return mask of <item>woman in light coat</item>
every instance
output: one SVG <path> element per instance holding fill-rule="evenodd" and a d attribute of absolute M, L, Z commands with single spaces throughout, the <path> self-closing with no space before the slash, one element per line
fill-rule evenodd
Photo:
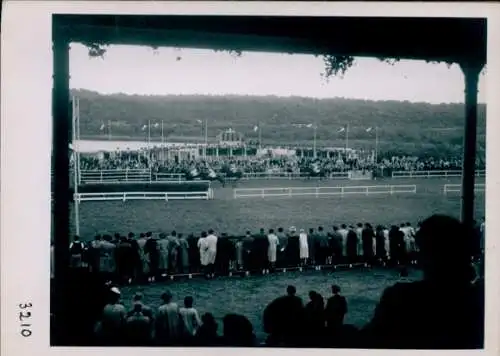
<path fill-rule="evenodd" d="M 270 266 L 270 268 L 274 268 L 275 266 L 276 261 L 277 257 L 277 248 L 279 244 L 279 240 L 277 236 L 277 235 L 274 234 L 274 230 L 270 228 L 268 236 L 268 243 L 269 241 L 268 248 L 268 259 Z"/>
<path fill-rule="evenodd" d="M 303 265 L 305 265 L 309 257 L 308 238 L 307 234 L 305 233 L 304 229 L 301 229 L 299 234 L 300 258 L 302 262 Z"/>

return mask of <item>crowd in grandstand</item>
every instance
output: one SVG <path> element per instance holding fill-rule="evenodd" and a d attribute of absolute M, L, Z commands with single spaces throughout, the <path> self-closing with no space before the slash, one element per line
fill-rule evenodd
<path fill-rule="evenodd" d="M 92 271 L 106 274 L 106 279 L 117 277 L 122 280 L 135 276 L 151 279 L 164 273 L 203 271 L 207 278 L 231 269 L 269 269 L 297 265 L 364 262 L 372 264 L 385 262 L 404 265 L 415 259 L 425 274 L 422 281 L 396 284 L 384 292 L 371 321 L 360 330 L 342 323 L 348 307 L 337 286 L 332 286 L 332 295 L 325 305 L 323 297 L 315 291 L 309 292 L 310 301 L 305 306 L 292 285 L 287 288 L 287 295 L 277 298 L 266 307 L 263 314 L 264 331 L 268 334 L 266 346 L 309 347 L 451 348 L 476 348 L 482 345 L 484 305 L 482 279 L 475 280 L 471 262 L 473 240 L 478 240 L 478 236 L 471 236 L 458 220 L 444 216 L 435 215 L 421 223 L 415 231 L 410 225 L 372 228 L 369 224 L 357 227 L 347 226 L 334 227 L 328 234 L 321 229 L 305 231 L 292 228 L 286 233 L 281 230 L 248 234 L 234 244 L 229 237 L 218 237 L 210 230 L 197 239 L 193 237 L 185 238 L 173 232 L 168 236 L 161 234 L 157 239 L 150 233 L 140 235 L 137 240 L 132 233 L 127 237 L 98 237 L 87 246 L 77 239 L 70 245 L 71 263 L 74 270 L 85 268 L 82 262 L 87 260 Z M 186 296 L 181 308 L 168 290 L 161 296 L 160 306 L 154 308 L 143 303 L 141 294 L 136 295 L 129 310 L 120 302 L 120 291 L 117 285 L 108 283 L 94 293 L 94 301 L 100 311 L 94 325 L 94 342 L 104 345 L 182 345 L 205 346 L 257 346 L 252 325 L 244 315 L 228 314 L 223 319 L 222 336 L 218 335 L 218 327 L 213 315 L 208 312 L 199 317 L 192 297 Z M 484 222 L 477 230 L 484 232 Z"/>
<path fill-rule="evenodd" d="M 216 172 L 221 172 L 222 168 L 230 165 L 245 173 L 280 172 L 299 173 L 308 169 L 312 164 L 316 164 L 321 169 L 330 172 L 336 172 L 367 169 L 371 170 L 402 171 L 425 171 L 462 170 L 462 158 L 439 159 L 410 157 L 410 156 L 382 158 L 375 165 L 371 159 L 350 159 L 340 156 L 334 158 L 288 157 L 254 157 L 240 158 L 221 157 L 207 161 L 202 158 L 196 160 L 180 161 L 171 160 L 163 161 L 152 159 L 146 155 L 135 155 L 127 154 L 126 156 L 120 155 L 109 156 L 103 159 L 82 155 L 80 159 L 81 170 L 136 169 L 150 169 L 162 173 L 184 173 L 187 169 L 198 168 L 208 165 Z M 484 161 L 479 160 L 476 169 L 484 169 Z"/>

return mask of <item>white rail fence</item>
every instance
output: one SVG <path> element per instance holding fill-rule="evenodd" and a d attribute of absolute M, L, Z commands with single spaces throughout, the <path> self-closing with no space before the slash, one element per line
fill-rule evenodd
<path fill-rule="evenodd" d="M 270 197 L 283 197 L 306 196 L 313 196 L 317 197 L 326 196 L 334 196 L 361 195 L 386 194 L 400 194 L 404 193 L 415 194 L 417 190 L 416 185 L 377 185 L 375 186 L 348 186 L 326 187 L 311 187 L 307 188 L 301 187 L 273 188 L 238 188 L 233 190 L 234 199 L 242 198 L 259 197 L 263 198 Z"/>
<path fill-rule="evenodd" d="M 182 181 L 186 181 L 185 174 L 181 173 L 154 173 L 149 169 L 117 169 L 113 170 L 80 170 L 79 183 L 102 183 L 125 182 L 146 182 L 157 181 L 161 182 Z M 392 172 L 392 178 L 435 178 L 462 177 L 462 171 L 456 170 L 443 170 L 439 171 L 396 171 Z M 286 179 L 291 180 L 304 179 L 308 179 L 308 173 L 272 172 L 259 172 L 257 173 L 244 173 L 242 180 L 267 180 Z M 323 179 L 351 179 L 350 172 L 332 172 Z M 485 177 L 485 170 L 476 171 L 476 177 Z M 311 179 L 319 179 L 319 177 L 311 177 Z"/>
<path fill-rule="evenodd" d="M 157 173 L 155 174 L 154 174 L 156 181 L 161 182 L 182 182 L 186 180 L 185 178 L 185 174 L 179 173 Z"/>
<path fill-rule="evenodd" d="M 392 172 L 392 178 L 432 178 L 437 177 L 441 178 L 446 177 L 462 177 L 462 171 L 458 170 L 442 170 L 438 171 L 430 170 L 428 171 L 396 171 Z M 485 177 L 485 170 L 479 170 L 474 174 L 478 177 Z"/>
<path fill-rule="evenodd" d="M 150 182 L 152 179 L 152 173 L 150 169 L 129 169 L 125 170 L 80 170 L 79 184 L 86 183 L 88 184 L 97 183 L 130 182 Z"/>
<path fill-rule="evenodd" d="M 462 185 L 460 184 L 447 184 L 443 186 L 443 193 L 446 195 L 450 193 L 461 193 L 462 191 Z M 485 184 L 475 184 L 474 191 L 477 192 L 485 192 Z"/>
<path fill-rule="evenodd" d="M 122 201 L 124 202 L 134 200 L 162 200 L 166 201 L 179 200 L 207 200 L 214 199 L 214 194 L 212 189 L 196 192 L 119 192 L 85 193 L 78 193 L 74 194 L 74 198 L 75 202 L 80 203 L 86 201 Z"/>
<path fill-rule="evenodd" d="M 291 180 L 296 179 L 307 179 L 310 175 L 307 173 L 301 173 L 279 172 L 260 172 L 256 173 L 244 173 L 242 179 L 247 180 L 255 180 L 260 179 L 264 180 L 269 179 L 269 180 L 274 179 L 287 179 Z M 345 179 L 349 178 L 348 172 L 334 172 L 323 178 L 326 179 Z M 319 179 L 319 177 L 310 177 L 315 179 Z"/>

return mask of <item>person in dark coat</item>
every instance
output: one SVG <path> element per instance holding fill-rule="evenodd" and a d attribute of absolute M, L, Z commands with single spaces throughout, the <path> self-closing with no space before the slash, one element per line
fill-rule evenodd
<path fill-rule="evenodd" d="M 333 232 L 331 236 L 331 245 L 330 252 L 331 250 L 331 255 L 333 255 L 333 264 L 338 264 L 343 263 L 344 259 L 343 252 L 343 246 L 342 235 L 340 234 L 338 226 L 333 226 Z"/>
<path fill-rule="evenodd" d="M 149 255 L 150 277 L 153 281 L 158 277 L 159 255 L 157 243 L 157 239 L 152 236 L 152 232 L 147 232 L 146 235 L 147 241 L 144 249 L 145 253 Z"/>
<path fill-rule="evenodd" d="M 231 243 L 228 238 L 226 233 L 223 233 L 217 241 L 217 251 L 215 267 L 217 272 L 225 275 L 229 272 L 230 254 L 230 248 L 229 244 Z"/>
<path fill-rule="evenodd" d="M 358 238 L 353 226 L 350 226 L 348 231 L 346 244 L 347 260 L 349 263 L 353 263 L 357 262 L 358 240 Z"/>
<path fill-rule="evenodd" d="M 278 245 L 279 247 L 277 253 L 277 261 L 276 266 L 280 268 L 285 267 L 287 266 L 286 261 L 286 257 L 287 251 L 286 251 L 288 243 L 288 237 L 283 228 L 281 226 L 278 230 L 277 235 L 279 243 Z"/>
<path fill-rule="evenodd" d="M 324 301 L 322 296 L 318 293 L 314 291 L 310 291 L 309 294 L 310 301 L 306 304 L 304 312 L 305 314 L 305 329 L 306 335 L 304 335 L 306 338 L 308 346 L 315 347 L 313 346 L 318 346 L 324 336 L 325 326 L 324 307 Z"/>
<path fill-rule="evenodd" d="M 484 344 L 484 284 L 471 284 L 470 242 L 471 234 L 462 223 L 452 217 L 441 215 L 434 215 L 424 221 L 416 237 L 416 242 L 420 250 L 420 262 L 423 270 L 424 278 L 420 281 L 395 284 L 384 291 L 370 323 L 364 328 L 361 338 L 364 342 L 363 347 L 409 349 L 473 349 L 482 348 Z"/>
<path fill-rule="evenodd" d="M 131 249 L 131 263 L 133 271 L 133 279 L 137 281 L 141 279 L 142 275 L 142 265 L 139 250 L 139 246 L 137 240 L 135 239 L 135 235 L 133 232 L 129 232 L 128 237 L 128 242 L 130 243 Z"/>
<path fill-rule="evenodd" d="M 243 259 L 243 263 L 245 271 L 250 271 L 254 269 L 255 269 L 255 261 L 253 247 L 254 249 L 254 238 L 251 234 L 250 231 L 246 231 L 246 236 L 242 239 Z"/>
<path fill-rule="evenodd" d="M 188 244 L 189 272 L 191 273 L 195 273 L 199 272 L 201 267 L 200 264 L 200 255 L 198 245 L 197 247 L 198 238 L 194 236 L 195 235 L 191 233 L 188 237 L 187 242 L 188 240 Z"/>
<path fill-rule="evenodd" d="M 253 246 L 252 250 L 255 262 L 255 268 L 260 271 L 267 269 L 268 265 L 268 260 L 267 256 L 268 248 L 268 241 L 267 236 L 264 229 L 262 227 L 257 235 L 254 236 Z"/>
<path fill-rule="evenodd" d="M 369 264 L 373 264 L 373 243 L 374 233 L 371 225 L 367 223 L 366 223 L 363 230 L 362 231 L 362 245 L 364 262 Z"/>
<path fill-rule="evenodd" d="M 288 233 L 288 242 L 286 251 L 288 252 L 286 257 L 287 261 L 287 267 L 295 267 L 299 266 L 301 262 L 300 259 L 300 248 L 299 235 L 296 230 L 295 227 L 291 227 Z"/>
<path fill-rule="evenodd" d="M 318 264 L 317 263 L 316 254 L 317 254 L 316 243 L 316 239 L 317 241 L 316 235 L 314 231 L 314 228 L 310 228 L 307 236 L 308 238 L 308 244 L 309 264 L 314 265 Z"/>
<path fill-rule="evenodd" d="M 329 335 L 333 336 L 338 333 L 342 326 L 344 322 L 345 315 L 347 314 L 348 310 L 346 298 L 340 294 L 341 288 L 337 285 L 333 285 L 331 289 L 333 294 L 333 296 L 328 299 L 325 311 L 326 328 Z"/>
<path fill-rule="evenodd" d="M 118 276 L 120 283 L 130 283 L 132 279 L 134 272 L 134 265 L 133 252 L 132 245 L 126 237 L 121 237 L 116 249 L 117 271 Z"/>
<path fill-rule="evenodd" d="M 385 238 L 383 228 L 380 224 L 376 228 L 375 236 L 376 242 L 376 257 L 377 261 L 382 262 L 386 262 L 386 259 L 387 253 L 385 249 Z"/>
<path fill-rule="evenodd" d="M 322 226 L 318 226 L 318 232 L 316 235 L 316 254 L 317 258 L 316 258 L 318 266 L 319 265 L 326 265 L 327 261 L 327 257 L 329 254 L 330 249 L 329 248 L 329 240 L 327 235 Z"/>
<path fill-rule="evenodd" d="M 304 310 L 303 303 L 300 297 L 296 296 L 296 288 L 293 286 L 287 286 L 287 295 L 278 298 L 274 300 L 265 308 L 263 316 L 264 331 L 269 334 L 267 341 L 268 346 L 298 346 L 303 337 L 304 319 Z"/>
<path fill-rule="evenodd" d="M 394 267 L 401 263 L 401 244 L 404 243 L 404 235 L 402 231 L 396 225 L 392 225 L 389 234 L 390 257 L 390 266 Z"/>

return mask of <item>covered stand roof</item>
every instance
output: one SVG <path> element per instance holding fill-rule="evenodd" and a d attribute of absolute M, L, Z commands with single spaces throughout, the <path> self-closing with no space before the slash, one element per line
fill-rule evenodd
<path fill-rule="evenodd" d="M 486 62 L 486 19 L 456 18 L 409 18 L 325 17 L 285 17 L 223 16 L 191 16 L 87 15 L 57 15 L 55 18 L 54 35 L 62 35 L 73 42 L 185 47 L 243 51 L 260 51 L 357 56 L 417 59 L 459 63 L 468 60 L 483 66 Z"/>

